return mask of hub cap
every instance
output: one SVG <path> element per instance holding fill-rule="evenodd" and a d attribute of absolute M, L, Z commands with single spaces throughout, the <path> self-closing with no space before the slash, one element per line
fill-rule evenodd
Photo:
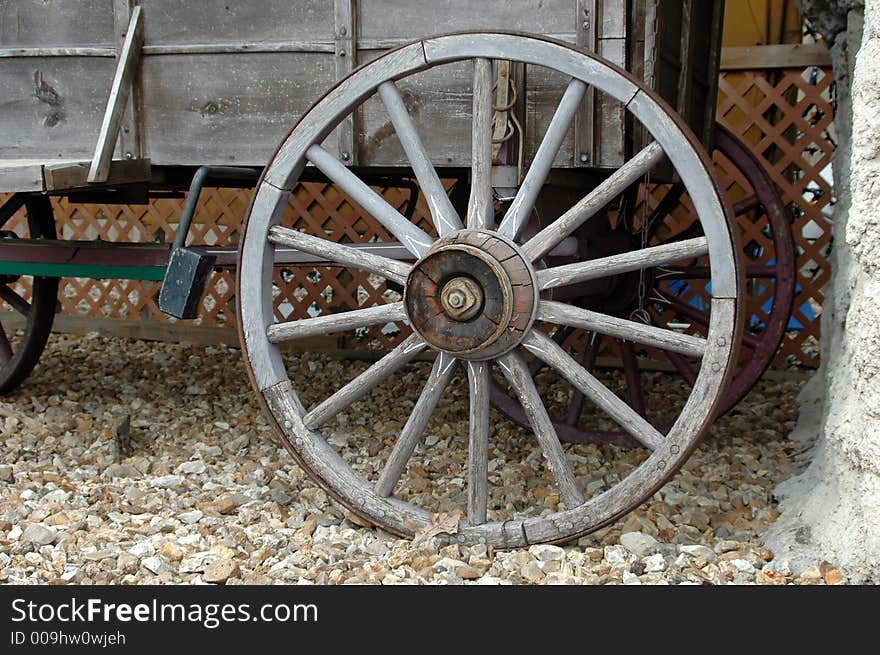
<path fill-rule="evenodd" d="M 495 233 L 479 230 L 462 230 L 438 241 L 412 269 L 405 288 L 405 308 L 413 329 L 435 349 L 468 359 L 481 360 L 499 356 L 518 345 L 534 319 L 537 298 L 533 270 L 516 245 Z"/>

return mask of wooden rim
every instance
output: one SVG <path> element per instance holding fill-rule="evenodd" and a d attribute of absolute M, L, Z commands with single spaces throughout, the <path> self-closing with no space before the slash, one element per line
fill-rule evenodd
<path fill-rule="evenodd" d="M 0 280 L 0 296 L 18 313 L 25 319 L 22 337 L 13 345 L 4 326 L 0 323 L 0 394 L 9 393 L 22 384 L 36 366 L 48 340 L 54 320 L 59 282 L 59 278 L 32 277 L 31 298 L 26 302 L 6 283 Z M 27 214 L 28 238 L 55 239 L 56 233 L 53 212 L 50 199 L 45 196 L 32 196 L 14 198 L 6 202 L 21 202 Z"/>
<path fill-rule="evenodd" d="M 430 524 L 429 512 L 390 495 L 455 367 L 455 357 L 439 351 L 425 387 L 378 481 L 368 481 L 355 472 L 318 432 L 319 426 L 428 347 L 415 334 L 334 395 L 307 412 L 286 374 L 277 344 L 282 339 L 406 318 L 400 303 L 280 324 L 275 322 L 271 297 L 274 243 L 330 254 L 334 261 L 400 280 L 402 262 L 352 255 L 348 248 L 278 226 L 289 195 L 308 159 L 392 232 L 419 259 L 431 248 L 431 238 L 387 207 L 354 174 L 318 145 L 348 113 L 378 89 L 426 197 L 441 238 L 462 229 L 462 220 L 437 190 L 437 175 L 404 108 L 394 81 L 425 68 L 468 59 L 475 60 L 473 189 L 465 224 L 470 229 L 492 229 L 491 191 L 485 154 L 491 120 L 491 59 L 504 59 L 540 65 L 568 74 L 572 79 L 515 199 L 496 231 L 516 242 L 587 85 L 621 100 L 656 140 L 549 227 L 520 245 L 523 253 L 533 262 L 606 204 L 607 200 L 666 156 L 680 174 L 704 223 L 706 240 L 698 246 L 709 251 L 713 282 L 712 318 L 707 340 L 687 340 L 670 331 L 639 330 L 638 336 L 649 344 L 659 339 L 705 356 L 693 391 L 670 433 L 665 436 L 621 407 L 622 403 L 539 331 L 531 328 L 521 344 L 584 388 L 588 395 L 652 449 L 651 455 L 627 477 L 605 493 L 585 501 L 520 354 L 513 350 L 494 360 L 527 409 L 565 508 L 548 516 L 486 521 L 485 451 L 489 436 L 488 403 L 489 362 L 466 361 L 471 402 L 467 520 L 461 521 L 454 539 L 462 543 L 485 543 L 503 547 L 569 540 L 617 519 L 647 498 L 678 469 L 710 423 L 735 356 L 737 322 L 738 264 L 725 218 L 728 210 L 711 173 L 708 158 L 689 131 L 663 102 L 620 70 L 596 56 L 546 38 L 506 33 L 470 33 L 426 39 L 391 51 L 345 78 L 299 120 L 268 166 L 249 210 L 240 250 L 237 297 L 240 335 L 250 378 L 289 451 L 313 478 L 352 511 L 395 534 L 410 535 Z M 605 330 L 631 330 L 630 323 L 585 314 L 562 304 L 539 301 L 536 318 L 570 325 L 599 321 Z"/>

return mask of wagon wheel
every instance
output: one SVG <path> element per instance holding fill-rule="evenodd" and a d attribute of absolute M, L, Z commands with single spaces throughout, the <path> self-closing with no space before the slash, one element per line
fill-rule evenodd
<path fill-rule="evenodd" d="M 20 385 L 33 369 L 44 349 L 53 324 L 59 282 L 57 278 L 0 275 L 0 310 L 10 315 L 19 314 L 25 321 L 8 320 L 5 326 L 0 315 L 0 394 L 6 394 Z M 48 197 L 15 195 L 0 210 L 8 220 L 23 206 L 26 212 L 26 220 L 21 229 L 16 230 L 0 229 L 0 239 L 40 238 L 55 239 L 56 233 L 51 203 Z M 25 300 L 24 294 L 27 287 L 31 289 L 30 300 Z"/>
<path fill-rule="evenodd" d="M 237 294 L 240 335 L 250 380 L 286 446 L 302 467 L 337 500 L 357 514 L 395 534 L 408 536 L 437 527 L 428 509 L 392 494 L 457 366 L 467 371 L 469 419 L 465 520 L 438 530 L 463 543 L 486 543 L 501 547 L 569 540 L 615 520 L 645 500 L 679 468 L 711 422 L 736 355 L 738 263 L 726 220 L 727 209 L 711 174 L 707 155 L 667 105 L 622 71 L 594 55 L 539 36 L 471 33 L 432 38 L 394 50 L 350 74 L 301 117 L 266 169 L 250 208 L 240 249 Z M 647 266 L 709 253 L 714 295 L 707 339 L 588 312 L 569 304 L 541 299 L 542 288 L 563 274 L 573 282 L 590 273 L 589 266 L 537 271 L 532 265 L 666 156 L 673 163 L 695 203 L 707 236 L 614 258 L 614 266 Z M 667 435 L 640 417 L 535 326 L 536 321 L 594 329 L 702 357 L 694 389 Z M 540 233 L 527 240 L 518 238 L 588 86 L 616 98 L 656 139 Z M 512 60 L 554 69 L 570 80 L 520 188 L 498 227 L 494 226 L 491 184 L 492 59 Z M 645 460 L 606 492 L 586 498 L 522 357 L 526 350 L 543 359 L 651 450 Z M 464 221 L 451 206 L 401 96 L 399 86 L 409 74 L 461 60 L 473 62 L 472 195 Z M 320 144 L 341 121 L 377 90 L 426 197 L 440 239 L 435 240 L 399 214 Z M 550 513 L 512 512 L 488 507 L 489 385 L 492 364 L 497 366 L 527 409 L 532 431 L 543 454 L 546 474 L 559 497 Z M 404 285 L 404 301 L 311 318 L 276 323 L 273 310 L 272 279 L 276 243 L 326 257 L 341 266 L 365 270 Z M 436 354 L 430 374 L 379 475 L 362 473 L 325 439 L 328 422 L 424 352 Z M 408 322 L 415 332 L 360 375 L 311 408 L 305 407 L 286 369 L 279 346 L 289 340 L 390 322 Z M 419 259 L 414 266 L 279 226 L 288 198 L 307 162 L 312 163 L 385 227 Z M 308 381 L 296 375 L 298 389 L 310 393 Z"/>
<path fill-rule="evenodd" d="M 786 330 L 794 295 L 795 254 L 789 225 L 782 202 L 769 175 L 750 150 L 722 126 L 716 125 L 714 139 L 715 153 L 735 167 L 749 188 L 737 188 L 741 196 L 732 207 L 742 236 L 740 241 L 749 241 L 748 234 L 760 230 L 772 250 L 766 264 L 745 266 L 746 296 L 750 316 L 742 333 L 740 365 L 724 393 L 718 416 L 726 413 L 744 397 L 771 364 Z M 683 300 L 681 292 L 687 285 L 705 283 L 709 269 L 696 261 L 688 266 L 669 267 L 662 265 L 653 270 L 648 278 L 655 284 L 650 295 L 659 300 L 663 311 L 690 322 L 696 332 L 704 331 L 708 325 L 707 312 Z M 608 442 L 628 446 L 639 445 L 624 432 L 601 430 L 581 425 L 585 399 L 582 393 L 573 388 L 563 420 L 555 422 L 557 432 L 563 441 L 586 443 Z M 645 413 L 644 394 L 634 345 L 631 341 L 616 340 L 614 347 L 621 358 L 629 405 L 641 414 Z M 653 245 L 675 242 L 699 232 L 699 225 L 664 239 L 657 236 L 657 228 L 664 225 L 664 219 L 680 206 L 684 189 L 678 184 L 667 189 L 648 219 L 651 226 L 649 242 Z M 497 384 L 492 384 L 492 404 L 520 425 L 529 426 L 528 418 L 517 399 Z M 610 342 L 605 336 L 588 333 L 582 363 L 588 370 L 592 369 L 598 352 Z M 696 378 L 696 370 L 685 356 L 669 351 L 662 353 L 689 384 Z M 741 243 L 746 259 L 764 245 Z M 535 375 L 545 366 L 539 359 L 530 363 L 531 375 Z M 569 336 L 569 332 L 559 331 L 556 338 L 560 344 Z M 639 245 L 633 240 L 632 248 Z"/>

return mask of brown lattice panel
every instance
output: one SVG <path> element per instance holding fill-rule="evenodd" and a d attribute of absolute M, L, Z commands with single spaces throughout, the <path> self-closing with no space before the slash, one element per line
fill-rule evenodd
<path fill-rule="evenodd" d="M 818 366 L 819 317 L 823 297 L 821 289 L 831 276 L 827 257 L 832 229 L 823 213 L 832 201 L 832 188 L 820 175 L 833 154 L 831 87 L 831 71 L 811 67 L 806 70 L 727 72 L 721 74 L 718 120 L 750 145 L 770 172 L 787 206 L 798 251 L 798 290 L 792 315 L 801 328 L 788 331 L 776 363 Z M 330 267 L 290 268 L 276 271 L 275 307 L 279 318 L 300 317 L 393 300 L 396 294 L 377 277 Z M 144 206 L 80 205 L 54 200 L 59 238 L 141 242 L 171 242 L 184 201 L 161 199 Z M 159 283 L 121 280 L 64 279 L 59 296 L 62 314 L 144 321 L 172 321 L 158 310 Z M 303 183 L 291 197 L 285 223 L 341 242 L 389 241 L 389 234 L 371 218 L 365 216 L 330 184 Z M 192 243 L 237 244 L 240 225 L 250 198 L 249 190 L 205 189 L 192 230 Z M 234 327 L 234 276 L 230 271 L 215 272 L 206 292 L 198 325 Z M 332 340 L 334 348 L 383 349 L 400 341 L 407 333 L 407 327 L 388 325 Z M 734 202 L 742 197 L 748 184 L 716 157 L 721 177 Z M 380 191 L 393 205 L 403 210 L 409 198 L 409 189 L 388 188 Z M 750 314 L 759 318 L 772 289 L 767 287 L 750 298 Z M 744 223 L 742 237 L 744 244 L 766 245 L 766 235 Z M 669 230 L 686 230 L 694 216 L 681 211 L 670 220 Z M 423 199 L 419 198 L 413 218 L 425 229 L 431 229 Z M 706 290 L 695 287 L 689 290 L 686 301 L 708 301 Z M 21 219 L 13 219 L 8 227 L 21 229 Z M 27 294 L 26 284 L 19 289 Z"/>

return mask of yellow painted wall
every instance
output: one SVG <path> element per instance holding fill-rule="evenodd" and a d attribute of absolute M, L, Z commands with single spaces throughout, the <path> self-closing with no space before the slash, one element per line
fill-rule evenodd
<path fill-rule="evenodd" d="M 801 41 L 801 19 L 794 0 L 727 0 L 725 4 L 725 13 L 723 39 L 723 46 L 743 46 L 766 45 L 786 43 L 797 43 Z"/>

